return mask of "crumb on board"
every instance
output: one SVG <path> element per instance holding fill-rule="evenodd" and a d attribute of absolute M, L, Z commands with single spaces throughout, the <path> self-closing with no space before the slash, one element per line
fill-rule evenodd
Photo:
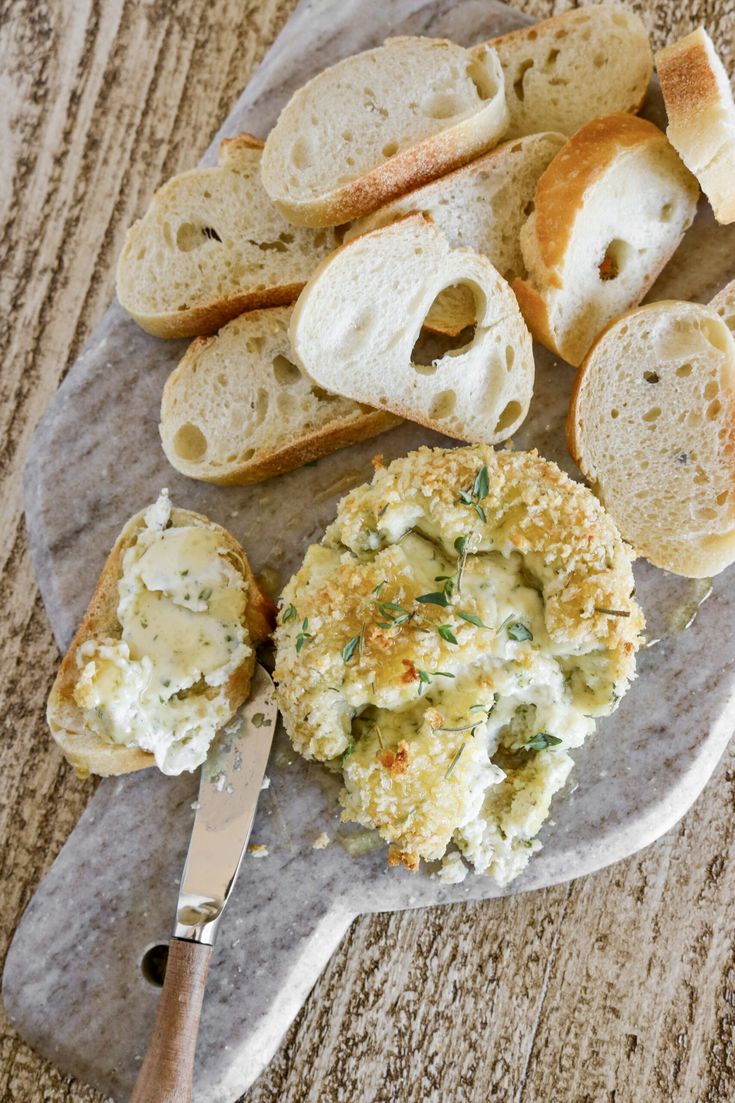
<path fill-rule="evenodd" d="M 267 846 L 258 843 L 248 845 L 248 850 L 251 856 L 255 858 L 263 858 L 268 856 L 269 852 Z"/>
<path fill-rule="evenodd" d="M 321 832 L 314 840 L 311 847 L 315 850 L 324 850 L 331 842 L 330 836 L 325 832 Z"/>

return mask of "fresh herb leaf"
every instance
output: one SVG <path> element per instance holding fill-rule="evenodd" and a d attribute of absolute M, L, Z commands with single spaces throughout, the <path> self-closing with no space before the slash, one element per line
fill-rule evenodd
<path fill-rule="evenodd" d="M 428 671 L 424 670 L 418 670 L 420 682 L 427 684 L 430 684 L 431 680 L 431 677 Z"/>
<path fill-rule="evenodd" d="M 478 472 L 473 485 L 473 495 L 476 500 L 482 500 L 487 496 L 489 489 L 489 475 L 487 466 L 483 465 Z"/>
<path fill-rule="evenodd" d="M 594 606 L 596 612 L 602 614 L 623 617 L 630 617 L 631 614 L 629 610 L 618 610 L 610 608 Z"/>
<path fill-rule="evenodd" d="M 449 624 L 445 624 L 438 626 L 437 631 L 441 638 L 450 643 L 456 645 L 458 642 Z"/>
<path fill-rule="evenodd" d="M 462 610 L 456 610 L 456 615 L 465 621 L 479 628 L 487 628 L 488 626 L 484 624 L 478 616 L 469 612 Z"/>
<path fill-rule="evenodd" d="M 353 753 L 355 749 L 355 740 L 351 737 L 347 747 L 341 756 L 340 763 L 343 768 L 347 760 Z"/>
<path fill-rule="evenodd" d="M 347 664 L 351 659 L 360 645 L 362 637 L 362 631 L 359 634 L 351 638 L 342 650 L 342 658 L 344 663 Z"/>
<path fill-rule="evenodd" d="M 517 642 L 533 640 L 533 635 L 526 625 L 519 621 L 508 624 L 506 631 L 509 638 Z"/>
<path fill-rule="evenodd" d="M 299 653 L 307 641 L 313 638 L 313 636 L 308 630 L 309 623 L 308 618 L 304 618 L 301 629 L 296 638 L 296 652 Z"/>
<path fill-rule="evenodd" d="M 459 491 L 459 501 L 467 505 L 473 505 L 473 497 L 470 491 Z"/>
<path fill-rule="evenodd" d="M 434 592 L 417 596 L 416 601 L 420 603 L 429 604 L 434 604 L 445 608 L 449 606 L 449 601 L 445 592 Z"/>
<path fill-rule="evenodd" d="M 397 612 L 401 613 L 405 612 L 404 608 L 400 604 L 393 602 L 382 602 L 379 607 L 383 615 L 387 615 L 386 610 L 393 612 Z"/>
<path fill-rule="evenodd" d="M 283 612 L 281 619 L 282 623 L 286 623 L 293 619 L 297 617 L 297 610 L 293 604 L 289 604 Z"/>
<path fill-rule="evenodd" d="M 548 733 L 543 732 L 539 732 L 523 746 L 525 750 L 539 751 L 561 744 L 562 740 Z"/>
<path fill-rule="evenodd" d="M 383 579 L 382 581 L 373 588 L 372 593 L 378 597 L 379 597 L 382 590 L 387 583 L 387 579 Z"/>
<path fill-rule="evenodd" d="M 204 587 L 200 592 L 198 596 L 199 600 L 208 601 L 211 596 L 213 592 L 212 587 Z"/>
<path fill-rule="evenodd" d="M 448 779 L 456 767 L 466 744 L 464 741 L 458 749 L 444 775 L 444 780 Z"/>
<path fill-rule="evenodd" d="M 454 547 L 457 552 L 459 556 L 465 556 L 467 549 L 467 536 L 460 536 L 455 539 L 454 543 Z"/>
<path fill-rule="evenodd" d="M 485 512 L 483 508 L 479 503 L 475 503 L 474 508 L 479 518 L 483 523 L 487 523 L 487 517 Z"/>

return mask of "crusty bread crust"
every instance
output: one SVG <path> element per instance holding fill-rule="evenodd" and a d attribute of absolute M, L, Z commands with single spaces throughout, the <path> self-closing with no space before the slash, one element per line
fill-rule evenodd
<path fill-rule="evenodd" d="M 587 191 L 625 150 L 649 144 L 668 144 L 664 133 L 647 120 L 626 113 L 617 113 L 592 120 L 571 137 L 538 180 L 535 197 L 536 223 L 536 236 L 543 261 L 547 267 L 554 268 L 562 263 L 570 240 L 576 218 Z"/>
<path fill-rule="evenodd" d="M 516 278 L 511 285 L 527 325 L 534 339 L 550 350 L 561 356 L 550 322 L 548 308 L 546 302 L 542 297 L 531 285 L 521 278 Z"/>
<path fill-rule="evenodd" d="M 291 305 L 295 302 L 304 286 L 303 282 L 248 292 L 224 298 L 200 307 L 191 307 L 184 311 L 168 314 L 145 315 L 137 313 L 131 315 L 140 326 L 151 335 L 164 338 L 183 338 L 214 335 L 224 324 L 243 313 L 266 308 Z"/>
<path fill-rule="evenodd" d="M 704 29 L 700 28 L 657 53 L 655 59 L 669 122 L 668 136 L 699 180 L 712 205 L 717 221 L 724 225 L 735 221 L 735 137 L 730 136 L 727 154 L 717 166 L 709 159 L 723 152 L 719 147 L 724 130 L 722 114 L 729 109 L 731 119 L 735 121 L 735 111 L 731 103 L 726 102 L 713 65 L 718 62 Z"/>
<path fill-rule="evenodd" d="M 401 424 L 402 419 L 389 412 L 380 410 L 371 410 L 358 418 L 336 421 L 321 429 L 313 431 L 307 436 L 259 458 L 232 466 L 226 474 L 219 476 L 204 474 L 189 475 L 199 480 L 222 486 L 241 486 L 254 484 L 298 468 L 340 449 L 372 438 Z"/>
<path fill-rule="evenodd" d="M 356 180 L 334 191 L 317 205 L 279 199 L 274 203 L 284 215 L 298 225 L 317 227 L 337 226 L 370 213 L 390 200 L 415 189 L 462 166 L 497 143 L 503 129 L 499 124 L 497 136 L 493 139 L 475 141 L 468 153 L 468 140 L 474 128 L 470 119 L 456 125 L 448 131 L 429 137 L 402 153 L 397 154 Z"/>
<path fill-rule="evenodd" d="M 62 661 L 50 693 L 47 709 L 47 718 L 52 735 L 70 764 L 83 776 L 92 773 L 102 776 L 120 775 L 155 765 L 154 755 L 141 750 L 101 740 L 96 734 L 85 729 L 82 712 L 72 696 L 79 676 L 77 656 L 82 645 L 89 640 L 120 637 L 120 626 L 117 619 L 118 587 L 124 553 L 135 541 L 144 524 L 144 510 L 129 520 L 120 533 L 105 563 L 84 616 Z M 270 637 L 275 619 L 275 605 L 259 587 L 244 551 L 236 540 L 224 529 L 200 515 L 189 511 L 173 508 L 171 512 L 172 523 L 178 527 L 195 524 L 216 530 L 248 583 L 248 597 L 245 616 L 252 649 L 251 654 L 231 676 L 225 689 L 233 714 L 247 697 L 256 660 L 255 646 Z"/>

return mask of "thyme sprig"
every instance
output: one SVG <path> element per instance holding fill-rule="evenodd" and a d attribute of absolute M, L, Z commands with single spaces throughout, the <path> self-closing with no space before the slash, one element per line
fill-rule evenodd
<path fill-rule="evenodd" d="M 538 732 L 528 742 L 523 745 L 524 749 L 537 752 L 562 743 L 561 739 L 555 736 L 545 732 Z"/>
<path fill-rule="evenodd" d="M 298 654 L 301 651 L 306 642 L 313 639 L 313 634 L 308 631 L 309 623 L 308 618 L 304 618 L 301 629 L 297 635 L 295 647 Z"/>
<path fill-rule="evenodd" d="M 463 490 L 459 492 L 458 501 L 473 508 L 479 518 L 483 523 L 487 523 L 487 517 L 485 511 L 480 503 L 487 495 L 489 491 L 489 474 L 487 466 L 483 465 L 478 471 L 472 486 L 471 490 Z"/>

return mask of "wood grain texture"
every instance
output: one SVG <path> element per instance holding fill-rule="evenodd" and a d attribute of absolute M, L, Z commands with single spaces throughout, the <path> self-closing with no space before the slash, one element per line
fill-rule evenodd
<path fill-rule="evenodd" d="M 152 1034 L 129 1103 L 191 1103 L 193 1071 L 200 1018 L 212 951 L 209 945 L 173 938 L 169 945 L 164 981 Z"/>
<path fill-rule="evenodd" d="M 357 920 L 265 1074 L 245 1098 L 248 1103 L 461 1103 L 492 1099 L 495 1103 L 720 1103 L 735 1097 L 735 816 L 735 756 L 731 751 L 693 810 L 675 830 L 640 855 L 587 879 L 515 899 Z M 0 947 L 3 957 L 13 928 L 93 791 L 93 782 L 79 782 L 51 745 L 42 716 L 58 658 L 33 579 L 22 518 L 20 488 L 22 465 L 34 424 L 112 295 L 115 258 L 128 223 L 143 211 L 156 185 L 196 161 L 293 6 L 294 0 L 52 0 L 0 0 L 0 308 L 5 324 L 0 330 L 0 707 L 4 737 L 0 743 Z M 102 1098 L 38 1058 L 0 1021 L 0 1099 L 39 1103 L 94 1103 Z M 729 66 L 735 70 L 735 5 L 732 0 L 637 0 L 656 47 L 704 22 Z M 518 0 L 516 6 L 539 18 L 573 5 L 544 0 Z"/>

